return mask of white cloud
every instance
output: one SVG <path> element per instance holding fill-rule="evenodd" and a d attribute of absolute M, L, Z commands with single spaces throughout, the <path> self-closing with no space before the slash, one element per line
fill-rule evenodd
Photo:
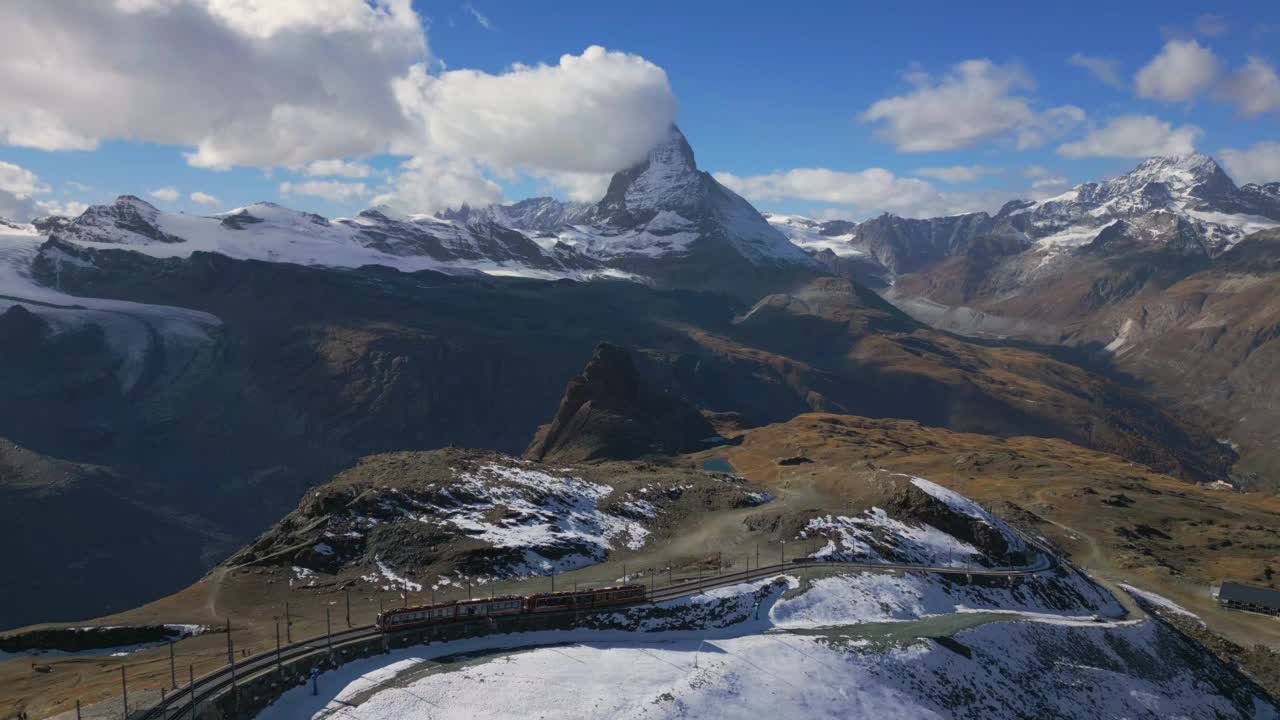
<path fill-rule="evenodd" d="M 352 161 L 345 161 L 341 159 L 326 159 L 310 162 L 300 170 L 305 174 L 314 177 L 342 177 L 359 179 L 369 177 L 374 171 L 367 163 Z"/>
<path fill-rule="evenodd" d="M 49 192 L 50 188 L 40 180 L 33 172 L 17 165 L 0 160 L 0 191 L 26 195 Z"/>
<path fill-rule="evenodd" d="M 1280 79 L 1275 68 L 1261 58 L 1255 56 L 1249 58 L 1248 62 L 1229 76 L 1220 91 L 1220 96 L 1227 101 L 1233 103 L 1242 115 L 1250 117 L 1274 110 L 1280 110 Z"/>
<path fill-rule="evenodd" d="M 0 66 L 0 142 L 52 150 L 93 148 L 101 140 L 118 138 L 192 147 L 188 162 L 201 167 L 300 165 L 312 160 L 378 152 L 408 127 L 391 90 L 391 80 L 429 57 L 422 25 L 407 0 L 121 0 L 114 2 L 67 3 L 63 2 L 0 3 L 0 27 L 5 27 L 5 59 Z"/>
<path fill-rule="evenodd" d="M 405 162 L 402 171 L 395 180 L 394 189 L 373 199 L 374 206 L 384 206 L 401 213 L 427 213 L 463 205 L 482 206 L 502 201 L 502 188 L 485 176 L 473 162 L 423 155 L 417 156 Z"/>
<path fill-rule="evenodd" d="M 165 202 L 175 202 L 180 196 L 180 192 L 175 188 L 170 186 L 160 188 L 148 191 L 149 196 Z"/>
<path fill-rule="evenodd" d="M 1102 82 L 1112 87 L 1121 88 L 1125 85 L 1119 75 L 1119 65 L 1117 61 L 1107 58 L 1087 55 L 1076 51 L 1067 61 L 1073 65 L 1085 69 Z"/>
<path fill-rule="evenodd" d="M 1180 102 L 1192 99 L 1212 85 L 1221 72 L 1221 65 L 1214 53 L 1194 40 L 1173 40 L 1167 42 L 1160 53 L 1138 72 L 1135 77 L 1136 92 L 1140 97 L 1173 102 Z"/>
<path fill-rule="evenodd" d="M 1209 37 L 1216 37 L 1224 34 L 1229 30 L 1229 26 L 1225 19 L 1219 15 L 1210 13 L 1206 13 L 1197 17 L 1194 25 L 1197 33 L 1202 36 Z"/>
<path fill-rule="evenodd" d="M 1048 168 L 1040 165 L 1029 165 L 1023 169 L 1022 175 L 1032 181 L 1031 188 L 1034 194 L 1041 194 L 1066 187 L 1069 183 L 1067 178 Z"/>
<path fill-rule="evenodd" d="M 677 109 L 665 71 L 641 57 L 592 46 L 579 55 L 563 55 L 557 65 L 515 65 L 508 71 L 497 75 L 471 70 L 448 71 L 433 77 L 421 64 L 395 83 L 397 97 L 419 126 L 424 146 L 435 154 L 475 160 L 496 168 L 595 173 L 616 171 L 642 160 L 650 149 L 665 137 Z"/>
<path fill-rule="evenodd" d="M 0 217 L 16 221 L 25 222 L 42 215 L 79 215 L 88 207 L 85 203 L 77 201 L 40 200 L 33 196 L 50 193 L 51 188 L 32 171 L 12 163 L 0 161 Z M 83 185 L 71 181 L 66 184 L 86 189 Z"/>
<path fill-rule="evenodd" d="M 35 201 L 30 195 L 15 193 L 0 189 L 0 217 L 17 222 L 26 222 L 40 214 Z"/>
<path fill-rule="evenodd" d="M 674 118 L 676 105 L 664 70 L 638 56 L 591 47 L 579 55 L 564 55 L 556 65 L 515 65 L 503 73 L 448 70 L 430 54 L 422 22 L 408 0 L 107 0 L 87 3 L 0 3 L 6 46 L 0 72 L 0 143 L 53 150 L 92 149 L 103 140 L 122 139 L 187 147 L 190 165 L 219 170 L 236 166 L 283 167 L 314 177 L 364 178 L 374 174 L 366 164 L 338 159 L 389 153 L 419 158 L 397 181 L 409 183 L 400 199 L 457 198 L 469 187 L 473 204 L 495 196 L 487 174 L 509 177 L 519 173 L 566 178 L 571 189 L 587 185 L 586 175 L 614 172 L 637 161 L 661 138 Z M 422 170 L 431 167 L 446 173 L 440 188 L 428 191 Z"/>
<path fill-rule="evenodd" d="M 318 197 L 334 202 L 345 202 L 366 196 L 369 191 L 364 183 L 352 183 L 333 181 L 309 181 L 298 183 L 286 182 L 279 184 L 279 191 L 281 195 L 306 195 Z"/>
<path fill-rule="evenodd" d="M 978 164 L 974 165 L 962 165 L 943 167 L 929 167 L 917 169 L 914 174 L 945 182 L 952 183 L 972 182 L 983 176 L 1002 173 L 1001 169 Z"/>
<path fill-rule="evenodd" d="M 1257 143 L 1246 149 L 1223 148 L 1218 154 L 1230 175 L 1237 183 L 1266 183 L 1280 181 L 1280 142 L 1264 142 Z"/>
<path fill-rule="evenodd" d="M 906 217 L 931 217 L 998 209 L 1004 202 L 1017 197 L 1017 193 L 1004 190 L 983 190 L 971 192 L 941 193 L 929 182 L 914 178 L 902 178 L 883 168 L 875 168 L 854 172 L 839 171 L 823 168 L 802 168 L 754 176 L 740 176 L 725 172 L 714 173 L 717 180 L 757 204 L 783 200 L 800 200 L 834 204 L 842 207 L 827 213 L 834 217 L 846 218 L 863 217 L 887 212 Z"/>
<path fill-rule="evenodd" d="M 543 172 L 538 175 L 548 182 L 554 187 L 562 191 L 572 200 L 582 202 L 592 202 L 599 201 L 604 195 L 612 178 L 613 173 Z"/>
<path fill-rule="evenodd" d="M 1018 150 L 1023 150 L 1039 147 L 1050 139 L 1059 137 L 1085 122 L 1087 113 L 1078 107 L 1067 105 L 1049 109 L 1037 115 L 1033 122 L 1018 130 L 1015 145 Z"/>
<path fill-rule="evenodd" d="M 723 172 L 714 174 L 717 180 L 750 200 L 757 201 L 771 201 L 785 199 L 799 199 L 865 207 L 889 208 L 908 207 L 937 196 L 937 190 L 927 181 L 910 178 L 900 178 L 884 168 L 872 168 L 856 172 L 846 172 L 820 168 L 800 168 L 783 172 L 743 177 Z"/>
<path fill-rule="evenodd" d="M 982 141 L 1018 131 L 1020 148 L 1042 142 L 1045 136 L 1059 131 L 1061 124 L 1075 117 L 1083 119 L 1083 111 L 1069 106 L 1042 113 L 1035 110 L 1029 97 L 1014 93 L 1034 89 L 1034 82 L 1028 73 L 1017 65 L 1000 66 L 984 58 L 957 63 L 946 75 L 936 79 L 925 72 L 913 70 L 904 75 L 916 88 L 904 95 L 882 99 L 871 105 L 861 116 L 862 121 L 883 123 L 877 130 L 878 135 L 895 144 L 900 152 L 918 152 L 946 150 L 968 147 Z"/>
<path fill-rule="evenodd" d="M 486 174 L 513 177 L 521 173 L 541 179 L 567 191 L 573 199 L 599 199 L 610 174 L 642 160 L 653 146 L 666 137 L 677 107 L 664 70 L 640 57 L 593 46 L 578 55 L 563 55 L 557 65 L 516 65 L 501 75 L 463 69 L 432 75 L 421 64 L 395 83 L 396 96 L 418 127 L 414 140 L 397 146 L 397 151 L 414 156 L 393 181 L 394 189 L 375 198 L 375 202 L 408 212 L 430 212 L 463 204 L 482 205 L 502 200 L 501 189 Z"/>
<path fill-rule="evenodd" d="M 1034 180 L 1031 186 L 1033 191 L 1050 191 L 1063 188 L 1069 185 L 1069 181 L 1065 177 L 1059 176 L 1053 176 Z"/>
<path fill-rule="evenodd" d="M 494 30 L 494 27 L 489 18 L 483 14 L 471 3 L 465 3 L 464 8 L 476 21 L 480 26 L 486 30 Z"/>
<path fill-rule="evenodd" d="M 1186 125 L 1174 128 L 1171 124 L 1149 115 L 1128 115 L 1114 118 L 1103 127 L 1092 131 L 1082 140 L 1061 145 L 1057 150 L 1058 154 L 1068 157 L 1109 157 L 1142 158 L 1153 156 L 1180 155 L 1194 152 L 1195 141 L 1203 132 L 1198 126 Z"/>
<path fill-rule="evenodd" d="M 190 194 L 191 201 L 206 206 L 217 206 L 221 204 L 220 200 L 216 197 L 200 191 L 195 191 Z"/>
<path fill-rule="evenodd" d="M 59 215 L 69 217 L 74 217 L 78 216 L 88 209 L 89 205 L 83 202 L 71 200 L 63 201 L 50 200 L 48 201 L 39 201 L 35 204 L 41 215 Z"/>

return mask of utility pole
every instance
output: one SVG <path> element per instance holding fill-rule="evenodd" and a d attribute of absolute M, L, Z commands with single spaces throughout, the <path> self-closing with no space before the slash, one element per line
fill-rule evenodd
<path fill-rule="evenodd" d="M 756 562 L 757 572 L 760 568 L 760 552 L 759 543 L 757 542 L 755 548 Z"/>
<path fill-rule="evenodd" d="M 289 602 L 285 601 L 285 616 L 286 638 L 286 643 L 292 644 L 291 631 L 291 626 L 292 624 L 290 612 Z"/>
<path fill-rule="evenodd" d="M 193 665 L 189 665 L 189 688 L 190 694 L 191 720 L 196 720 L 196 715 L 197 705 L 195 697 L 195 693 L 194 672 Z"/>
<path fill-rule="evenodd" d="M 467 584 L 467 594 L 468 600 L 472 600 L 472 590 L 471 583 L 468 579 Z"/>
<path fill-rule="evenodd" d="M 277 619 L 275 626 L 276 652 L 277 670 L 279 670 L 281 666 L 281 655 L 280 632 L 280 623 Z"/>
<path fill-rule="evenodd" d="M 345 590 L 346 600 L 346 623 L 348 628 L 352 627 L 351 619 L 350 602 L 350 590 L 349 588 Z"/>
<path fill-rule="evenodd" d="M 170 657 L 171 683 L 171 689 L 175 690 L 177 689 L 176 680 L 175 652 L 175 643 L 171 640 L 169 643 Z"/>
<path fill-rule="evenodd" d="M 76 720 L 81 720 L 81 711 L 80 702 L 78 699 L 75 701 L 76 705 Z"/>
<path fill-rule="evenodd" d="M 626 563 L 624 561 L 623 566 L 623 579 L 622 577 L 623 584 L 627 584 L 628 580 Z"/>
<path fill-rule="evenodd" d="M 121 668 L 121 676 L 123 696 L 123 713 L 122 717 L 127 720 L 128 716 L 128 698 L 127 685 L 126 670 L 123 665 Z"/>
<path fill-rule="evenodd" d="M 326 646 L 331 650 L 331 628 L 330 615 L 331 617 L 330 607 L 326 606 Z"/>
<path fill-rule="evenodd" d="M 786 542 L 785 539 L 781 541 L 781 563 L 785 568 L 785 546 Z"/>
<path fill-rule="evenodd" d="M 227 649 L 228 662 L 234 667 L 234 657 L 233 644 L 231 630 L 231 624 L 229 618 L 226 621 Z"/>

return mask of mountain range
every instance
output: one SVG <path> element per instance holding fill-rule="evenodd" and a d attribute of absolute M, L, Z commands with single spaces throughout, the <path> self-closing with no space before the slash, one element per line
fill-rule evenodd
<path fill-rule="evenodd" d="M 686 140 L 675 128 L 643 163 L 616 174 L 600 203 L 563 203 L 548 198 L 410 217 L 372 208 L 352 218 L 329 219 L 263 202 L 210 217 L 167 213 L 131 195 L 79 215 L 0 227 L 0 435 L 51 467 L 85 467 L 107 483 L 26 483 L 12 492 L 57 494 L 66 506 L 94 502 L 105 485 L 116 499 L 183 531 L 146 587 L 119 587 L 113 597 L 80 595 L 72 577 L 50 573 L 47 597 L 0 599 L 0 616 L 13 623 L 111 610 L 185 584 L 293 507 L 301 493 L 371 453 L 461 445 L 521 453 L 542 423 L 553 420 L 530 452 L 605 447 L 595 440 L 562 441 L 563 431 L 643 424 L 633 448 L 680 446 L 652 433 L 674 417 L 699 441 L 704 424 L 681 407 L 697 407 L 710 421 L 743 427 L 780 422 L 810 410 L 905 419 L 967 433 L 1054 436 L 1199 482 L 1227 477 L 1236 458 L 1228 437 L 1252 460 L 1268 436 L 1265 413 L 1250 425 L 1229 422 L 1228 406 L 1199 406 L 1190 391 L 1276 377 L 1264 362 L 1271 319 L 1261 301 L 1277 271 L 1265 228 L 1280 223 L 1274 185 L 1236 187 L 1206 158 L 1149 160 L 1133 176 L 1084 186 L 1051 200 L 1006 205 L 999 213 L 919 220 L 884 216 L 859 223 L 763 215 L 700 169 Z M 1195 344 L 1133 353 L 1159 325 L 1152 317 L 1130 327 L 1124 347 L 1105 331 L 1151 293 L 1183 310 L 1161 314 L 1201 333 L 1207 311 L 1243 318 L 1230 343 L 1241 347 L 1183 391 L 1130 356 L 1179 368 Z M 630 349 L 645 391 L 614 391 L 564 405 L 562 392 L 601 340 Z M 103 572 L 123 555 L 153 558 L 152 539 L 136 538 L 120 547 L 55 561 Z M 1220 299 L 1197 304 L 1177 283 L 1212 284 Z M 613 400 L 634 396 L 661 410 L 637 416 Z M 71 548 L 94 545 L 72 528 Z"/>
<path fill-rule="evenodd" d="M 883 296 L 916 318 L 936 327 L 976 337 L 1013 338 L 1083 351 L 1091 367 L 1134 379 L 1153 397 L 1187 417 L 1195 417 L 1242 453 L 1239 477 L 1256 485 L 1272 474 L 1279 457 L 1280 398 L 1271 379 L 1280 371 L 1275 340 L 1280 333 L 1280 280 L 1275 261 L 1280 235 L 1280 183 L 1237 187 L 1210 157 L 1150 158 L 1131 172 L 1100 183 L 1087 183 L 1045 200 L 1007 203 L 999 213 L 916 220 L 884 216 L 856 225 L 833 223 L 811 225 L 792 218 L 770 218 L 796 238 L 841 238 L 840 252 L 869 261 L 883 280 Z"/>
<path fill-rule="evenodd" d="M 673 126 L 666 141 L 654 148 L 644 162 L 615 175 L 604 198 L 597 203 L 565 203 L 547 197 L 507 205 L 449 210 L 433 215 L 399 215 L 385 209 L 367 209 L 353 218 L 330 219 L 263 202 L 209 217 L 165 213 L 135 196 L 122 196 L 110 205 L 92 207 L 76 218 L 45 218 L 34 223 L 37 232 L 52 239 L 91 248 L 125 247 L 156 258 L 185 257 L 202 250 L 236 258 L 340 268 L 382 265 L 410 272 L 429 269 L 451 274 L 482 273 L 548 279 L 566 278 L 627 277 L 662 286 L 752 293 L 784 287 L 802 271 L 817 269 L 817 262 L 768 223 L 749 203 L 697 168 L 692 149 L 678 129 Z"/>

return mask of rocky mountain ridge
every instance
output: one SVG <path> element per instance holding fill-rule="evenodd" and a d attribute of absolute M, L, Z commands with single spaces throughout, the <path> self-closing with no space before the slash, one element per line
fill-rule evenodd
<path fill-rule="evenodd" d="M 121 196 L 111 204 L 92 206 L 76 218 L 42 218 L 35 226 L 50 239 L 90 247 L 118 246 L 157 257 L 186 257 L 200 250 L 237 258 L 341 268 L 382 265 L 408 272 L 431 270 L 452 274 L 511 275 L 545 279 L 631 278 L 668 287 L 686 287 L 748 294 L 779 289 L 791 281 L 818 272 L 819 265 L 763 219 L 752 206 L 697 167 L 693 152 L 683 135 L 673 126 L 667 139 L 652 150 L 646 160 L 615 175 L 604 198 L 596 203 L 565 203 L 544 197 L 506 205 L 450 210 L 432 215 L 400 215 L 381 208 L 367 209 L 353 218 L 330 219 L 264 202 L 207 217 L 167 213 L 132 195 Z"/>
<path fill-rule="evenodd" d="M 525 454 L 526 458 L 539 461 L 576 463 L 603 460 L 630 460 L 652 455 L 674 455 L 706 448 L 719 440 L 716 431 L 697 409 L 681 398 L 654 388 L 640 376 L 628 350 L 612 344 L 600 343 L 582 373 L 569 381 L 557 412 L 549 423 L 540 427 Z"/>
<path fill-rule="evenodd" d="M 1249 234 L 1280 225 L 1280 183 L 1236 185 L 1210 156 L 1196 154 L 1148 159 L 1129 172 L 1102 182 L 1082 183 L 1054 197 L 1036 201 L 1012 200 L 994 214 L 982 212 L 924 219 L 909 219 L 887 214 L 858 223 L 841 220 L 821 222 L 794 216 L 770 215 L 770 220 L 797 244 L 814 252 L 830 251 L 839 257 L 866 257 L 878 263 L 890 278 L 926 271 L 955 257 L 995 249 L 1001 257 L 1019 257 L 1029 276 L 1084 247 L 1096 252 L 1109 250 L 1105 243 L 1094 243 L 1105 230 L 1124 233 L 1148 248 L 1171 248 L 1178 253 L 1212 258 L 1222 254 Z"/>

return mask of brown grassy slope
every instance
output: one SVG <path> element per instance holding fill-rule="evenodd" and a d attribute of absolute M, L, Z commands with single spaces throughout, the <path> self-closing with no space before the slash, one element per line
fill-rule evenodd
<path fill-rule="evenodd" d="M 1083 368 L 1034 351 L 997 343 L 977 343 L 921 325 L 865 289 L 843 280 L 824 278 L 793 294 L 767 297 L 725 334 L 687 327 L 688 335 L 703 348 L 734 363 L 769 369 L 814 411 L 910 419 L 934 426 L 993 435 L 1032 435 L 1063 438 L 1082 445 L 1116 453 L 1158 469 L 1196 480 L 1225 476 L 1227 462 L 1213 438 L 1195 426 L 1149 402 L 1135 390 Z"/>
<path fill-rule="evenodd" d="M 991 331 L 1033 339 L 1046 339 L 1097 349 L 1116 369 L 1145 383 L 1150 397 L 1241 445 L 1240 471 L 1258 474 L 1254 481 L 1259 487 L 1280 488 L 1280 383 L 1274 382 L 1280 375 L 1280 230 L 1257 232 L 1215 259 L 1182 256 L 1174 252 L 1148 251 L 1110 255 L 1079 251 L 1055 270 L 1028 275 L 1027 258 L 1011 257 L 964 293 L 955 292 L 954 266 L 964 261 L 957 259 L 898 280 L 893 293 L 900 298 L 922 297 L 951 306 L 966 306 L 986 314 L 985 322 Z M 939 323 L 955 322 L 943 316 Z"/>
<path fill-rule="evenodd" d="M 1090 571 L 1166 595 L 1198 613 L 1217 631 L 1246 646 L 1261 641 L 1280 648 L 1280 628 L 1273 620 L 1218 610 L 1208 591 L 1223 578 L 1280 588 L 1280 498 L 1258 494 L 1235 494 L 1202 489 L 1109 454 L 1087 450 L 1060 440 L 1024 437 L 1000 438 L 951 432 L 910 422 L 808 413 L 784 423 L 747 431 L 740 446 L 721 450 L 738 471 L 754 483 L 785 487 L 799 482 L 835 488 L 859 486 L 859 479 L 880 468 L 922 476 L 994 506 L 996 511 L 1057 542 Z M 778 460 L 799 455 L 812 459 L 812 464 L 780 465 Z"/>
<path fill-rule="evenodd" d="M 1107 343 L 1119 335 L 1125 338 L 1115 351 L 1113 362 L 1118 368 L 1149 381 L 1158 397 L 1203 417 L 1222 435 L 1230 437 L 1243 447 L 1242 470 L 1260 472 L 1259 482 L 1270 488 L 1280 487 L 1280 451 L 1276 443 L 1280 436 L 1280 350 L 1280 232 L 1254 235 L 1225 255 L 1210 269 L 1190 276 L 1160 292 L 1136 297 L 1076 324 L 1069 330 L 1076 341 Z"/>

